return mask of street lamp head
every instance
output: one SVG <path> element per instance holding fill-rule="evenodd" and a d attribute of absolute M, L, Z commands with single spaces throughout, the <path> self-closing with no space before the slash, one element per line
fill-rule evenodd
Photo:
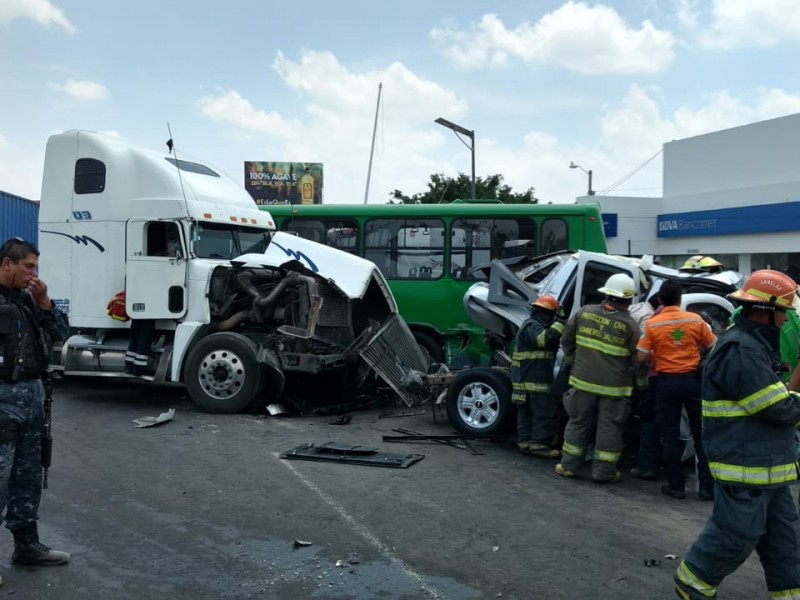
<path fill-rule="evenodd" d="M 571 161 L 569 167 L 571 169 L 579 168 L 578 164 L 577 166 L 573 161 Z"/>

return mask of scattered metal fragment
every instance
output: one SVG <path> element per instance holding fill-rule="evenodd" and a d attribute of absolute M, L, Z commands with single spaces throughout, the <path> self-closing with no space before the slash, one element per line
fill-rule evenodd
<path fill-rule="evenodd" d="M 400 412 L 395 412 L 385 411 L 378 415 L 378 419 L 385 418 L 393 418 L 415 416 L 422 415 L 426 414 L 427 410 L 418 410 L 420 411 Z"/>
<path fill-rule="evenodd" d="M 655 559 L 645 559 L 644 562 L 644 566 L 648 567 L 661 566 L 662 562 L 661 560 Z"/>
<path fill-rule="evenodd" d="M 449 445 L 463 449 L 467 449 L 472 455 L 482 455 L 486 453 L 470 444 L 470 440 L 478 440 L 499 441 L 505 438 L 501 435 L 479 434 L 443 435 L 421 434 L 405 429 L 398 429 L 392 430 L 405 434 L 401 436 L 383 436 L 383 441 L 392 442 L 407 442 L 432 441 Z"/>
<path fill-rule="evenodd" d="M 296 539 L 293 542 L 293 546 L 296 548 L 309 546 L 313 544 L 311 543 L 313 542 Z"/>
<path fill-rule="evenodd" d="M 149 427 L 162 424 L 173 419 L 175 414 L 175 408 L 171 408 L 167 411 L 162 413 L 156 417 L 149 416 L 131 420 L 135 423 L 137 428 Z"/>
<path fill-rule="evenodd" d="M 676 560 L 678 557 L 678 555 L 674 554 L 665 554 L 664 558 L 671 560 Z"/>
<path fill-rule="evenodd" d="M 270 416 L 277 416 L 282 415 L 290 413 L 284 406 L 278 403 L 274 403 L 266 406 L 266 410 Z"/>
<path fill-rule="evenodd" d="M 341 568 L 345 566 L 345 562 L 341 560 L 337 560 L 334 567 Z"/>
<path fill-rule="evenodd" d="M 312 443 L 305 444 L 279 454 L 281 458 L 303 460 L 333 462 L 371 466 L 375 466 L 395 468 L 406 468 L 425 458 L 420 454 L 395 454 L 378 452 L 378 448 L 369 448 L 361 445 L 343 444 L 335 442 L 327 442 L 318 446 Z"/>

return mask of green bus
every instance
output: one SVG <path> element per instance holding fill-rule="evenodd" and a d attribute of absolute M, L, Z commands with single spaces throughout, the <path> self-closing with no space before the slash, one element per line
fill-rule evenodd
<path fill-rule="evenodd" d="M 323 205 L 265 205 L 261 207 L 271 213 L 278 229 L 364 257 L 377 265 L 387 280 L 402 315 L 420 345 L 426 349 L 434 361 L 447 363 L 451 368 L 488 364 L 489 354 L 482 330 L 468 318 L 462 306 L 465 291 L 477 280 L 471 269 L 495 259 L 537 256 L 553 252 L 578 249 L 606 252 L 606 245 L 599 204 L 505 204 L 497 202 L 456 201 L 446 204 Z"/>

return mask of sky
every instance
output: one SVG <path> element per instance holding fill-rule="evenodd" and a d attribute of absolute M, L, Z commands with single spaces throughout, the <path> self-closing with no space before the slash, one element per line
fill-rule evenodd
<path fill-rule="evenodd" d="M 791 0 L 609 0 L 605 2 L 490 0 L 307 0 L 301 3 L 230 0 L 0 0 L 0 190 L 32 199 L 39 199 L 45 147 L 49 135 L 73 129 L 108 132 L 149 147 L 166 149 L 168 123 L 178 152 L 204 160 L 243 184 L 245 161 L 323 162 L 325 203 L 386 203 L 394 189 L 409 195 L 426 191 L 431 174 L 471 174 L 471 142 L 434 122 L 439 116 L 474 132 L 476 177 L 500 174 L 516 193 L 532 188 L 541 202 L 571 202 L 587 192 L 589 169 L 597 195 L 661 196 L 663 143 L 800 112 L 800 1 Z"/>

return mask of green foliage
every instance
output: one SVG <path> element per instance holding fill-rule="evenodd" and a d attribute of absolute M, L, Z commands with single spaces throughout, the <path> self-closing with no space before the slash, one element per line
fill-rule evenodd
<path fill-rule="evenodd" d="M 431 174 L 427 191 L 409 196 L 399 190 L 395 190 L 390 195 L 390 203 L 405 203 L 412 204 L 419 203 L 423 204 L 448 203 L 458 199 L 466 200 L 471 198 L 471 177 L 460 172 L 457 178 L 447 177 L 443 174 Z M 534 195 L 534 188 L 530 188 L 522 193 L 514 193 L 509 186 L 503 183 L 503 175 L 495 174 L 484 178 L 477 177 L 475 182 L 476 198 L 480 200 L 496 200 L 507 204 L 520 203 L 538 203 L 538 199 Z"/>

